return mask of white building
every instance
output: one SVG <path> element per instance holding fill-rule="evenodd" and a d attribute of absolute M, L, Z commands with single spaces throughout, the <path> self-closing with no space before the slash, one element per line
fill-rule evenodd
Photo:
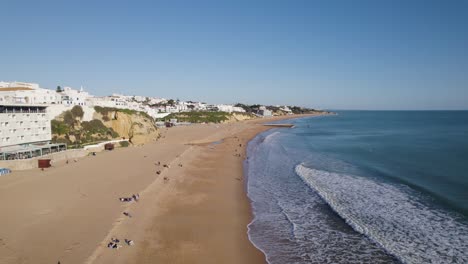
<path fill-rule="evenodd" d="M 286 112 L 288 114 L 293 114 L 292 110 L 287 106 L 283 106 L 285 107 L 280 107 L 280 110 Z"/>
<path fill-rule="evenodd" d="M 4 82 L 0 82 L 0 104 L 30 104 L 34 105 L 41 104 L 59 104 L 61 101 L 61 97 L 55 91 L 47 89 L 40 88 L 38 84 L 30 83 L 14 82 L 10 83 Z"/>
<path fill-rule="evenodd" d="M 125 98 L 119 95 L 113 94 L 112 96 L 96 97 L 90 97 L 89 100 L 91 105 L 97 106 L 115 108 L 126 109 L 124 108 L 129 108 L 128 104 Z"/>
<path fill-rule="evenodd" d="M 61 101 L 61 96 L 56 91 L 40 88 L 38 84 L 18 82 L 0 82 L 0 159 L 19 159 L 35 157 L 66 149 L 66 144 L 49 144 L 51 137 L 51 120 L 50 116 L 46 111 L 47 107 L 51 105 L 59 105 Z"/>
<path fill-rule="evenodd" d="M 221 105 L 216 105 L 216 106 L 220 112 L 221 111 L 230 113 L 235 112 L 245 112 L 245 110 L 241 107 L 237 107 L 232 105 L 228 105 L 220 104 Z"/>
<path fill-rule="evenodd" d="M 83 90 L 82 86 L 80 90 L 76 90 L 69 87 L 64 87 L 63 91 L 59 93 L 61 97 L 61 103 L 65 105 L 75 105 L 84 106 L 88 104 L 88 98 L 90 98 L 90 96 L 88 92 L 83 91 Z"/>
<path fill-rule="evenodd" d="M 260 115 L 264 117 L 272 116 L 272 112 L 269 110 L 264 106 L 260 106 L 258 113 Z"/>
<path fill-rule="evenodd" d="M 51 121 L 46 111 L 46 106 L 42 105 L 22 105 L 18 104 L 14 105 L 0 104 L 0 149 L 1 149 L 7 146 L 19 145 L 29 143 L 46 142 L 51 140 Z"/>
<path fill-rule="evenodd" d="M 150 98 L 143 96 L 133 96 L 131 97 L 133 101 L 139 102 L 143 102 L 151 100 L 150 99 Z"/>

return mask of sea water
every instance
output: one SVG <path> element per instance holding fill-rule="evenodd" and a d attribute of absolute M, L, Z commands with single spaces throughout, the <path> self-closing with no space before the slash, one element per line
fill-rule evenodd
<path fill-rule="evenodd" d="M 292 129 L 283 128 L 270 130 L 257 136 L 248 144 L 248 156 L 246 160 L 247 188 L 248 195 L 251 200 L 254 218 L 249 227 L 249 236 L 254 245 L 264 252 L 269 263 L 468 263 L 468 111 L 341 111 L 338 115 L 303 118 L 286 121 L 295 125 Z"/>

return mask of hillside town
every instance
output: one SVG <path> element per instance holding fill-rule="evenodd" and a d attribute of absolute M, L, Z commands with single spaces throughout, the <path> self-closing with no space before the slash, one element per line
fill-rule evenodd
<path fill-rule="evenodd" d="M 91 124 L 102 128 L 104 122 L 112 130 L 108 137 L 90 138 L 94 140 L 99 139 L 112 139 L 117 135 L 131 137 L 128 132 L 119 134 L 111 128 L 116 126 L 106 122 L 110 119 L 107 115 L 110 109 L 132 111 L 150 117 L 152 124 L 163 126 L 167 123 L 166 119 L 170 118 L 171 125 L 177 125 L 177 118 L 185 124 L 199 121 L 200 113 L 208 113 L 214 116 L 211 120 L 206 118 L 206 122 L 219 122 L 227 120 L 226 114 L 235 114 L 253 117 L 263 117 L 275 115 L 282 115 L 302 112 L 301 108 L 284 106 L 272 106 L 233 104 L 209 104 L 204 102 L 184 101 L 147 96 L 114 94 L 107 96 L 95 96 L 86 91 L 82 87 L 78 89 L 58 86 L 55 90 L 43 88 L 37 83 L 17 82 L 8 82 L 0 81 L 0 160 L 28 159 L 68 149 L 67 144 L 75 141 L 76 133 L 72 135 L 54 135 L 61 125 L 67 131 L 73 131 L 74 126 L 82 127 Z M 73 115 L 73 120 L 68 123 L 62 121 L 74 107 L 79 108 L 81 113 L 79 117 Z M 100 111 L 99 116 L 104 119 L 93 123 L 88 123 L 96 119 L 96 110 Z M 74 123 L 77 117 L 79 122 Z"/>

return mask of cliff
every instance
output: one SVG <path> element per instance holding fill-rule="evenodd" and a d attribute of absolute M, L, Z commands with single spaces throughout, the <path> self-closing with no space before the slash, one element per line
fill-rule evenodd
<path fill-rule="evenodd" d="M 159 133 L 154 123 L 154 120 L 149 116 L 143 113 L 134 111 L 128 111 L 117 109 L 109 109 L 106 111 L 101 111 L 97 109 L 92 118 L 101 120 L 105 126 L 112 129 L 122 137 L 128 138 L 130 142 L 134 144 L 143 144 L 158 139 Z"/>
<path fill-rule="evenodd" d="M 225 122 L 235 122 L 240 121 L 253 119 L 257 118 L 259 118 L 254 115 L 249 113 L 232 113 L 229 117 L 229 119 Z"/>
<path fill-rule="evenodd" d="M 93 115 L 93 119 L 89 121 L 83 121 L 83 112 L 80 106 L 75 106 L 72 110 L 63 112 L 52 121 L 53 142 L 63 142 L 68 144 L 72 147 L 80 147 L 84 145 L 114 139 L 127 138 L 132 144 L 143 144 L 155 140 L 160 136 L 152 118 L 144 113 L 130 110 L 109 108 L 96 107 L 96 111 Z"/>

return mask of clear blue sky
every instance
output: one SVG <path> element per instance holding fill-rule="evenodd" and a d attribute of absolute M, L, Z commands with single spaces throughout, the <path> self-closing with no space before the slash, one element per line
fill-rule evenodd
<path fill-rule="evenodd" d="M 312 0 L 222 1 L 46 1 L 0 0 L 0 80 L 38 82 L 44 87 L 54 89 L 57 85 L 77 87 L 83 86 L 93 94 L 102 95 L 118 92 L 130 95 L 144 95 L 227 103 L 293 104 L 323 108 L 342 109 L 468 109 L 468 1 L 425 1 L 369 0 L 316 1 Z"/>

